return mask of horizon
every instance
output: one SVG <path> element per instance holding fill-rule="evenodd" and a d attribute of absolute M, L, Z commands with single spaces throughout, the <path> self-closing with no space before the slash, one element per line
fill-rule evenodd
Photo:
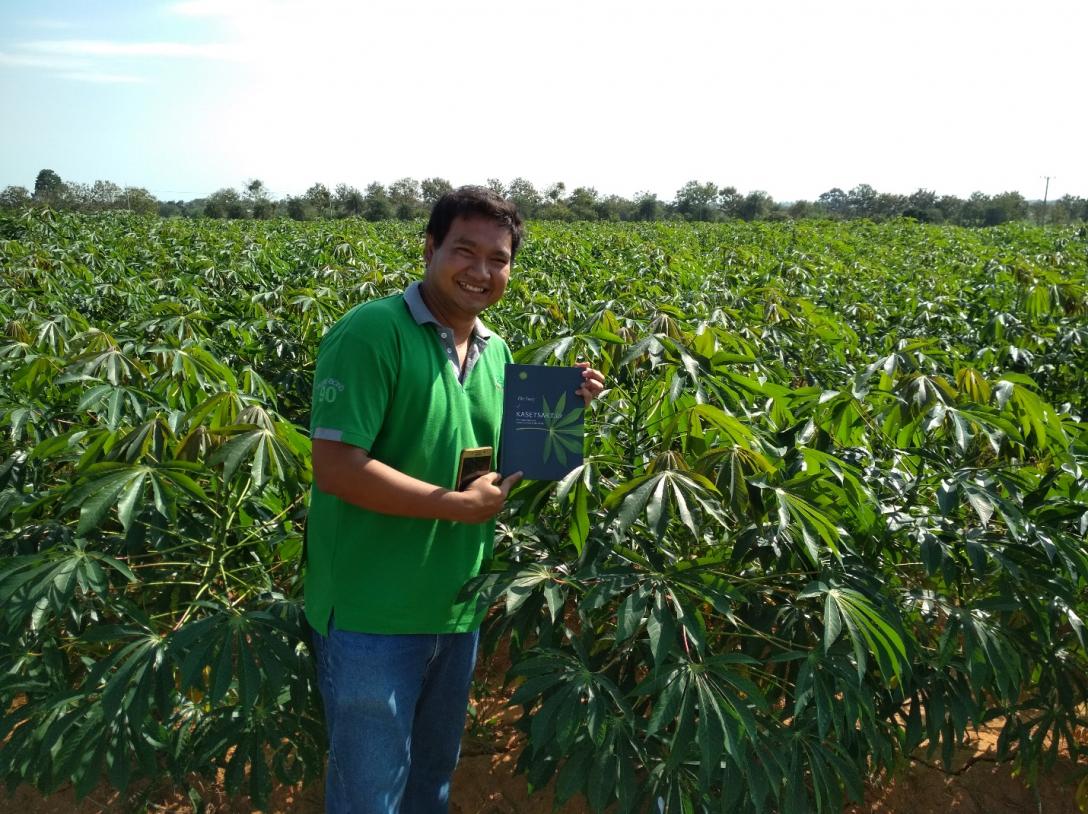
<path fill-rule="evenodd" d="M 181 198 L 158 195 L 155 190 L 139 183 L 117 185 L 125 188 L 144 189 L 162 203 L 176 202 L 189 203 L 205 199 L 223 190 L 230 189 L 244 196 L 247 182 L 262 179 L 256 176 L 233 185 L 223 185 L 195 197 Z M 1042 204 L 1044 200 L 1042 196 L 1035 198 L 1025 196 L 1018 190 L 974 190 L 969 195 L 957 196 L 943 191 L 917 187 L 909 191 L 897 191 L 874 188 L 876 193 L 907 197 L 918 191 L 932 192 L 939 198 L 947 195 L 965 200 L 978 193 L 991 197 L 1009 193 L 1021 194 L 1028 204 Z M 293 197 L 304 197 L 309 188 L 315 184 L 322 183 L 332 194 L 340 182 L 329 184 L 319 180 L 304 189 L 283 192 L 267 191 L 267 197 L 274 202 L 281 203 Z M 816 203 L 820 197 L 778 199 L 770 189 L 736 189 L 742 196 L 758 191 L 770 195 L 775 206 L 784 207 L 803 202 Z M 404 179 L 420 182 L 428 179 L 403 176 L 384 183 L 374 180 L 359 185 L 347 184 L 364 194 L 369 183 L 380 183 L 387 192 L 391 184 Z M 64 183 L 91 185 L 99 181 L 116 182 L 109 178 L 91 180 L 67 178 L 58 173 Z M 606 189 L 593 188 L 602 200 L 612 195 L 631 201 L 637 200 L 637 195 L 623 196 Z M 0 184 L 0 189 L 12 186 L 22 187 L 30 193 L 34 191 L 35 182 L 32 178 L 29 183 L 11 184 Z M 659 201 L 664 204 L 671 204 L 676 198 L 679 188 L 666 198 L 656 193 Z M 835 186 L 822 191 L 828 192 L 836 189 L 847 193 L 864 183 L 849 187 Z M 491 178 L 478 181 L 467 181 L 464 185 L 487 186 Z M 529 179 L 523 180 L 530 180 L 537 192 L 543 195 L 549 185 L 537 185 Z M 1048 205 L 1053 204 L 1061 197 L 1051 194 L 1045 199 Z M 507 189 L 515 178 L 499 179 Z M 566 183 L 565 192 L 569 195 L 576 188 Z M 52 167 L 43 167 L 34 173 L 35 178 L 42 170 L 52 170 Z M 709 180 L 689 179 L 701 183 L 715 183 Z M 1088 196 L 1079 196 L 1074 193 L 1064 193 L 1079 198 Z M 455 188 L 463 184 L 452 184 Z M 719 191 L 725 187 L 719 185 Z"/>

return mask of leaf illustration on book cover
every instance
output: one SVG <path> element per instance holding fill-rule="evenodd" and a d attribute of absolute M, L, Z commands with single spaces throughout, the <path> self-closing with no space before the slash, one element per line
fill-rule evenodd
<path fill-rule="evenodd" d="M 546 433 L 543 449 L 543 461 L 547 462 L 553 453 L 560 465 L 566 465 L 568 452 L 576 454 L 581 451 L 582 433 L 578 422 L 583 411 L 582 406 L 563 413 L 566 406 L 566 394 L 562 393 L 552 410 L 546 398 L 542 398 L 545 427 L 523 427 L 518 430 L 538 430 Z"/>

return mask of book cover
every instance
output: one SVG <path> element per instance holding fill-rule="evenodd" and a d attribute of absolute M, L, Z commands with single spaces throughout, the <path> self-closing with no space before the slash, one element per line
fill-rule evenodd
<path fill-rule="evenodd" d="M 574 392 L 582 386 L 581 368 L 508 364 L 505 369 L 504 404 L 500 445 L 500 472 L 505 476 L 521 470 L 527 479 L 542 480 L 559 480 L 583 462 L 583 399 Z"/>

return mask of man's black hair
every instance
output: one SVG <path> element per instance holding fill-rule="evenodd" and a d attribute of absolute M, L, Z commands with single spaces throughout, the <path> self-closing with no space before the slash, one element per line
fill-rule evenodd
<path fill-rule="evenodd" d="M 432 237 L 435 247 L 440 247 L 456 217 L 481 217 L 493 220 L 507 228 L 511 235 L 511 260 L 515 256 L 521 243 L 523 235 L 523 224 L 515 204 L 488 188 L 477 186 L 464 186 L 444 194 L 434 205 L 425 232 Z"/>

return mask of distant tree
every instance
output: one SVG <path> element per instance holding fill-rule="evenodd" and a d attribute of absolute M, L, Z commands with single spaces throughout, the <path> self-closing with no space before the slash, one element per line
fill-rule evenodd
<path fill-rule="evenodd" d="M 158 215 L 163 218 L 181 217 L 186 214 L 185 202 L 181 201 L 160 201 L 158 207 Z"/>
<path fill-rule="evenodd" d="M 902 216 L 908 205 L 907 197 L 891 193 L 879 193 L 871 203 L 872 218 L 876 220 L 888 220 Z"/>
<path fill-rule="evenodd" d="M 93 210 L 91 187 L 86 184 L 75 182 L 63 182 L 59 194 L 54 196 L 51 205 L 60 208 L 80 212 L 84 212 Z"/>
<path fill-rule="evenodd" d="M 597 191 L 590 187 L 578 187 L 571 194 L 565 202 L 574 220 L 585 221 L 599 220 L 600 215 L 598 209 L 599 197 Z"/>
<path fill-rule="evenodd" d="M 186 201 L 180 199 L 169 201 L 160 201 L 159 208 L 160 217 L 174 217 L 195 218 L 203 216 L 203 210 L 207 199 L 199 198 Z"/>
<path fill-rule="evenodd" d="M 245 186 L 245 197 L 250 200 L 255 200 L 268 197 L 268 191 L 263 181 L 259 179 L 255 178 L 247 182 Z"/>
<path fill-rule="evenodd" d="M 91 208 L 100 211 L 116 208 L 124 202 L 120 201 L 123 192 L 120 186 L 108 180 L 96 180 L 89 190 L 89 203 Z"/>
<path fill-rule="evenodd" d="M 552 204 L 558 204 L 562 199 L 566 190 L 566 186 L 564 182 L 560 181 L 552 184 L 545 190 L 545 199 Z"/>
<path fill-rule="evenodd" d="M 510 183 L 507 193 L 507 197 L 514 202 L 523 218 L 535 218 L 542 203 L 541 195 L 535 188 L 532 183 L 521 177 L 517 177 Z"/>
<path fill-rule="evenodd" d="M 728 186 L 719 188 L 717 198 L 717 207 L 719 211 L 724 218 L 731 219 L 739 217 L 739 210 L 743 197 L 734 186 Z"/>
<path fill-rule="evenodd" d="M 621 196 L 615 195 L 610 195 L 599 200 L 596 207 L 598 218 L 605 221 L 628 221 L 634 219 L 635 211 L 635 203 Z"/>
<path fill-rule="evenodd" d="M 332 195 L 327 187 L 321 183 L 314 183 L 306 192 L 303 198 L 311 213 L 308 218 L 296 218 L 288 212 L 289 217 L 296 219 L 308 219 L 314 216 L 323 217 L 327 217 L 331 214 L 332 206 Z"/>
<path fill-rule="evenodd" d="M 364 197 L 362 214 L 368 221 L 378 221 L 392 219 L 394 212 L 392 202 L 384 187 L 376 182 L 372 182 L 366 189 Z"/>
<path fill-rule="evenodd" d="M 248 201 L 251 215 L 254 219 L 269 219 L 275 215 L 275 205 L 271 198 L 268 190 L 263 181 L 255 178 L 247 182 L 244 189 L 244 197 Z"/>
<path fill-rule="evenodd" d="M 12 209 L 21 208 L 29 205 L 32 201 L 31 195 L 28 189 L 24 187 L 11 185 L 4 188 L 0 195 L 0 208 L 7 209 Z"/>
<path fill-rule="evenodd" d="M 1041 225 L 1046 223 L 1057 224 L 1049 217 L 1054 208 L 1054 201 L 1048 201 L 1045 213 L 1041 199 L 1027 202 L 1028 219 L 1036 225 Z"/>
<path fill-rule="evenodd" d="M 848 217 L 857 218 L 867 218 L 874 219 L 876 214 L 876 202 L 878 194 L 874 188 L 867 184 L 859 184 L 846 194 L 846 213 Z"/>
<path fill-rule="evenodd" d="M 1026 199 L 1018 192 L 1010 191 L 993 196 L 983 211 L 983 226 L 994 226 L 1009 222 L 1018 221 L 1026 219 L 1028 214 L 1028 205 Z"/>
<path fill-rule="evenodd" d="M 284 208 L 288 217 L 297 221 L 303 221 L 312 219 L 315 215 L 315 209 L 308 193 L 304 196 L 290 196 L 285 199 L 284 204 Z"/>
<path fill-rule="evenodd" d="M 920 222 L 933 223 L 941 223 L 944 219 L 944 215 L 937 206 L 937 194 L 933 191 L 921 188 L 907 197 L 905 206 L 902 212 L 903 216 L 912 218 Z"/>
<path fill-rule="evenodd" d="M 557 182 L 550 185 L 543 191 L 541 203 L 537 210 L 535 217 L 544 220 L 570 221 L 574 217 L 563 202 L 566 186 L 563 182 Z"/>
<path fill-rule="evenodd" d="M 153 214 L 157 212 L 159 207 L 159 201 L 144 187 L 125 187 L 121 192 L 117 204 L 130 211 L 140 214 Z"/>
<path fill-rule="evenodd" d="M 938 197 L 935 191 L 920 188 L 908 197 L 908 206 L 915 207 L 921 209 L 928 209 L 936 207 Z"/>
<path fill-rule="evenodd" d="M 340 184 L 336 186 L 333 202 L 333 206 L 338 217 L 356 217 L 362 215 L 365 207 L 365 199 L 362 193 L 354 186 Z"/>
<path fill-rule="evenodd" d="M 934 207 L 939 214 L 939 219 L 933 222 L 944 222 L 958 224 L 962 224 L 962 213 L 966 202 L 954 195 L 944 195 L 935 200 Z"/>
<path fill-rule="evenodd" d="M 693 180 L 686 183 L 676 194 L 674 207 L 686 220 L 695 221 L 707 221 L 714 220 L 717 209 L 717 202 L 718 190 L 715 184 L 708 182 L 703 184 Z"/>
<path fill-rule="evenodd" d="M 253 203 L 251 209 L 253 219 L 265 220 L 273 218 L 276 213 L 276 203 L 268 199 L 263 199 Z"/>
<path fill-rule="evenodd" d="M 453 189 L 449 181 L 443 178 L 433 177 L 435 178 L 424 179 L 420 185 L 420 191 L 422 200 L 429 211 L 441 197 Z"/>
<path fill-rule="evenodd" d="M 819 208 L 811 202 L 806 200 L 798 200 L 789 205 L 786 211 L 788 216 L 792 219 L 797 220 L 817 217 L 820 212 Z"/>
<path fill-rule="evenodd" d="M 773 198 L 766 192 L 756 190 L 746 195 L 737 209 L 738 216 L 745 221 L 750 221 L 766 219 L 775 207 Z"/>
<path fill-rule="evenodd" d="M 64 184 L 60 176 L 54 171 L 50 169 L 41 169 L 35 180 L 33 198 L 36 203 L 55 205 L 61 199 Z"/>
<path fill-rule="evenodd" d="M 203 213 L 206 217 L 215 218 L 244 219 L 247 213 L 245 204 L 242 198 L 234 188 L 223 188 L 208 196 L 205 200 Z"/>
<path fill-rule="evenodd" d="M 564 201 L 561 200 L 555 203 L 549 202 L 541 206 L 537 215 L 538 219 L 545 220 L 568 222 L 576 220 L 576 216 L 567 205 Z"/>
<path fill-rule="evenodd" d="M 1073 208 L 1071 220 L 1084 222 L 1088 222 L 1088 198 L 1072 198 L 1076 202 Z M 1073 196 L 1065 196 L 1068 198 Z"/>
<path fill-rule="evenodd" d="M 1088 220 L 1088 199 L 1079 198 L 1068 194 L 1049 203 L 1047 209 L 1045 223 L 1053 225 L 1063 225 Z M 1041 209 L 1041 202 L 1038 203 Z"/>
<path fill-rule="evenodd" d="M 232 219 L 244 220 L 247 216 L 246 208 L 240 198 L 232 201 L 227 201 L 225 208 L 226 217 Z"/>
<path fill-rule="evenodd" d="M 410 220 L 423 215 L 424 211 L 421 196 L 420 185 L 415 179 L 406 177 L 395 181 L 389 188 L 388 193 L 395 217 L 401 220 Z"/>
<path fill-rule="evenodd" d="M 984 225 L 986 217 L 986 211 L 990 205 L 990 197 L 978 190 L 970 195 L 968 199 L 962 202 L 957 223 L 961 225 L 975 227 Z"/>
<path fill-rule="evenodd" d="M 636 193 L 634 201 L 633 219 L 641 221 L 653 221 L 661 219 L 664 214 L 664 205 L 658 198 L 656 194 L 645 191 Z"/>
<path fill-rule="evenodd" d="M 979 191 L 964 199 L 920 188 L 908 196 L 878 192 L 868 184 L 860 184 L 846 192 L 836 187 L 822 194 L 815 202 L 803 200 L 779 205 L 768 193 L 758 190 L 742 196 L 735 187 L 695 181 L 683 185 L 672 202 L 661 201 L 654 193 L 640 192 L 630 199 L 615 195 L 601 195 L 593 187 L 578 187 L 568 194 L 564 182 L 557 182 L 540 191 L 525 177 L 516 177 L 506 186 L 496 178 L 487 179 L 486 187 L 513 200 L 525 218 L 565 221 L 585 220 L 640 221 L 682 218 L 691 221 L 802 219 L 814 217 L 865 218 L 880 221 L 906 216 L 922 222 L 978 226 L 991 226 L 1022 220 L 1059 225 L 1088 221 L 1088 199 L 1068 195 L 1048 202 L 1028 201 L 1017 191 L 990 196 Z M 371 220 L 412 219 L 426 216 L 433 204 L 453 187 L 446 179 L 435 177 L 420 182 L 405 177 L 386 187 L 374 182 L 363 193 L 353 186 L 338 184 L 333 193 L 322 183 L 314 183 L 304 194 L 275 201 L 261 179 L 251 179 L 239 190 L 224 188 L 204 198 L 160 202 L 143 187 L 120 187 L 112 181 L 100 179 L 90 185 L 64 181 L 51 169 L 40 170 L 32 192 L 20 186 L 9 186 L 0 193 L 0 208 L 9 209 L 36 204 L 82 212 L 95 212 L 121 209 L 167 217 L 274 218 L 278 211 L 294 219 L 361 216 Z"/>
<path fill-rule="evenodd" d="M 849 212 L 848 198 L 846 193 L 841 189 L 836 187 L 823 193 L 818 197 L 817 202 L 818 206 L 826 216 L 833 218 L 844 218 L 848 216 Z"/>

